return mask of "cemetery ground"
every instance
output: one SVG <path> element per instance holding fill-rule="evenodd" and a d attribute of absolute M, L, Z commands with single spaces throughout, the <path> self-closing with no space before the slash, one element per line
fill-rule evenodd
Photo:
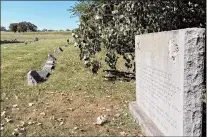
<path fill-rule="evenodd" d="M 27 86 L 27 72 L 32 69 L 39 71 L 41 70 L 49 53 L 55 54 L 52 51 L 57 47 L 63 47 L 66 43 L 66 39 L 72 35 L 64 32 L 58 33 L 32 33 L 18 34 L 7 32 L 1 34 L 1 39 L 3 40 L 16 39 L 21 41 L 32 40 L 36 35 L 39 39 L 39 41 L 26 44 L 24 43 L 1 44 L 1 84 L 2 88 L 1 93 L 1 121 L 4 125 L 0 135 L 5 136 L 11 136 L 14 129 L 18 127 L 18 125 L 23 125 L 24 129 L 23 135 L 28 136 L 48 136 L 87 135 L 110 136 L 114 135 L 118 136 L 123 135 L 137 136 L 142 135 L 140 127 L 135 122 L 129 112 L 128 105 L 128 101 L 135 101 L 135 81 L 127 82 L 116 81 L 114 82 L 105 81 L 102 77 L 104 74 L 103 70 L 108 68 L 103 59 L 102 60 L 102 68 L 99 70 L 97 75 L 92 74 L 88 68 L 84 68 L 83 63 L 79 59 L 79 49 L 71 45 L 63 48 L 63 52 L 56 55 L 57 60 L 55 69 L 47 81 L 36 86 Z M 102 125 L 95 125 L 96 118 L 101 115 L 106 115 L 108 121 Z M 124 62 L 120 59 L 119 62 L 120 69 Z M 104 58 L 103 53 L 96 55 L 100 58 Z"/>

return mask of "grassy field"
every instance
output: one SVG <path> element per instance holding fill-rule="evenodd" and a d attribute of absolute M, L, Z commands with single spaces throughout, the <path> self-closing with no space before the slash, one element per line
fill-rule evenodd
<path fill-rule="evenodd" d="M 21 33 L 5 32 L 1 31 L 1 40 L 12 40 L 17 39 L 19 41 L 34 40 L 34 37 L 38 36 L 36 37 L 40 38 L 39 37 L 43 40 L 44 38 L 44 40 L 51 39 L 67 39 L 70 35 L 71 37 L 71 33 L 70 31 L 66 32 L 33 32 Z"/>
<path fill-rule="evenodd" d="M 54 71 L 47 81 L 36 86 L 28 86 L 26 74 L 29 70 L 34 69 L 40 71 L 47 58 L 47 53 L 53 53 L 54 48 L 66 45 L 66 38 L 71 37 L 70 33 L 28 33 L 22 34 L 5 32 L 1 34 L 2 40 L 8 39 L 27 40 L 32 40 L 36 35 L 40 40 L 27 45 L 23 43 L 15 44 L 1 44 L 1 57 L 2 61 L 1 68 L 1 82 L 2 86 L 1 95 L 1 112 L 6 111 L 5 116 L 1 116 L 1 121 L 4 125 L 4 129 L 1 133 L 2 136 L 11 136 L 15 128 L 22 124 L 22 122 L 26 123 L 24 126 L 25 130 L 23 133 L 24 136 L 67 136 L 71 135 L 75 136 L 80 135 L 117 136 L 124 135 L 135 136 L 142 135 L 141 130 L 137 125 L 130 114 L 128 108 L 128 101 L 135 101 L 135 82 L 125 82 L 117 81 L 114 83 L 103 80 L 102 76 L 104 75 L 102 70 L 108 68 L 102 61 L 103 67 L 96 76 L 92 74 L 89 69 L 83 67 L 83 63 L 79 59 L 79 52 L 78 48 L 71 46 L 64 48 L 62 53 L 56 55 L 57 58 L 56 67 Z M 99 125 L 93 125 L 99 115 L 107 115 L 108 122 L 101 126 Z M 10 118 L 14 121 L 7 123 L 4 118 Z M 34 103 L 34 106 L 29 106 L 28 103 Z M 102 58 L 102 54 L 98 54 L 99 58 Z M 119 62 L 120 68 L 122 62 Z"/>

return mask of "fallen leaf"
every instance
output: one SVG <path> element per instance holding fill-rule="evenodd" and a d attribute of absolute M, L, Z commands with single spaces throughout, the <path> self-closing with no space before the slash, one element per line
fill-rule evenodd
<path fill-rule="evenodd" d="M 21 133 L 25 132 L 25 128 L 20 128 L 19 131 Z"/>
<path fill-rule="evenodd" d="M 79 128 L 77 127 L 72 128 L 75 130 L 76 130 Z"/>
<path fill-rule="evenodd" d="M 29 120 L 28 125 L 32 125 L 34 123 L 30 121 Z"/>
<path fill-rule="evenodd" d="M 27 120 L 31 120 L 31 117 L 28 117 Z"/>
<path fill-rule="evenodd" d="M 15 109 L 18 105 L 19 104 L 14 104 L 13 106 Z"/>
<path fill-rule="evenodd" d="M 128 102 L 130 101 L 125 101 L 126 104 L 130 103 Z"/>
<path fill-rule="evenodd" d="M 63 120 L 62 123 L 61 121 L 59 125 L 63 125 L 64 124 Z"/>
<path fill-rule="evenodd" d="M 110 112 L 112 110 L 110 109 L 106 109 L 107 112 Z"/>
<path fill-rule="evenodd" d="M 53 120 L 55 119 L 54 116 L 52 116 L 48 119 Z"/>
<path fill-rule="evenodd" d="M 67 101 L 73 101 L 73 99 L 67 98 Z"/>
<path fill-rule="evenodd" d="M 42 123 L 37 123 L 37 125 L 42 125 Z"/>
<path fill-rule="evenodd" d="M 15 128 L 14 131 L 17 132 L 19 131 L 19 128 Z"/>
<path fill-rule="evenodd" d="M 8 123 L 12 123 L 13 121 L 13 120 L 9 118 L 5 118 L 6 122 Z"/>
<path fill-rule="evenodd" d="M 15 96 L 16 100 L 18 100 L 18 96 L 16 94 Z"/>
<path fill-rule="evenodd" d="M 66 94 L 62 93 L 61 92 L 61 96 L 64 96 Z"/>
<path fill-rule="evenodd" d="M 60 118 L 56 120 L 60 121 L 59 122 L 63 121 L 63 118 Z"/>
<path fill-rule="evenodd" d="M 5 128 L 1 126 L 0 129 L 0 131 L 3 131 L 4 129 Z"/>
<path fill-rule="evenodd" d="M 68 108 L 68 110 L 73 111 L 75 109 L 73 108 Z"/>
<path fill-rule="evenodd" d="M 102 115 L 98 117 L 97 118 L 96 124 L 98 125 L 102 125 L 107 122 L 107 120 L 106 115 Z"/>
<path fill-rule="evenodd" d="M 120 133 L 121 136 L 126 136 L 128 134 L 123 131 L 121 132 Z"/>
<path fill-rule="evenodd" d="M 2 117 L 6 115 L 6 111 L 3 111 L 1 114 Z"/>
<path fill-rule="evenodd" d="M 103 107 L 101 108 L 99 109 L 101 110 L 105 110 L 107 108 Z"/>
<path fill-rule="evenodd" d="M 27 105 L 32 106 L 34 105 L 34 103 L 30 103 Z"/>
<path fill-rule="evenodd" d="M 42 112 L 39 114 L 45 116 L 46 115 L 45 112 Z"/>

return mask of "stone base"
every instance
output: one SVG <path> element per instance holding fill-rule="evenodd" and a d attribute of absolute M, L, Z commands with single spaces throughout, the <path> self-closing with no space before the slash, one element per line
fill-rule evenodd
<path fill-rule="evenodd" d="M 136 121 L 137 125 L 138 123 L 144 131 L 147 137 L 148 136 L 164 136 L 163 133 L 160 132 L 160 131 L 153 122 L 139 107 L 136 102 L 129 102 L 129 109 L 132 115 Z"/>

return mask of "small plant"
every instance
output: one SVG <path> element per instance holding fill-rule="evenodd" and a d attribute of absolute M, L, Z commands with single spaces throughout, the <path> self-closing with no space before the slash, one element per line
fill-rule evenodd
<path fill-rule="evenodd" d="M 101 63 L 96 60 L 95 60 L 91 63 L 92 65 L 92 69 L 91 70 L 93 74 L 96 74 L 101 67 Z"/>

